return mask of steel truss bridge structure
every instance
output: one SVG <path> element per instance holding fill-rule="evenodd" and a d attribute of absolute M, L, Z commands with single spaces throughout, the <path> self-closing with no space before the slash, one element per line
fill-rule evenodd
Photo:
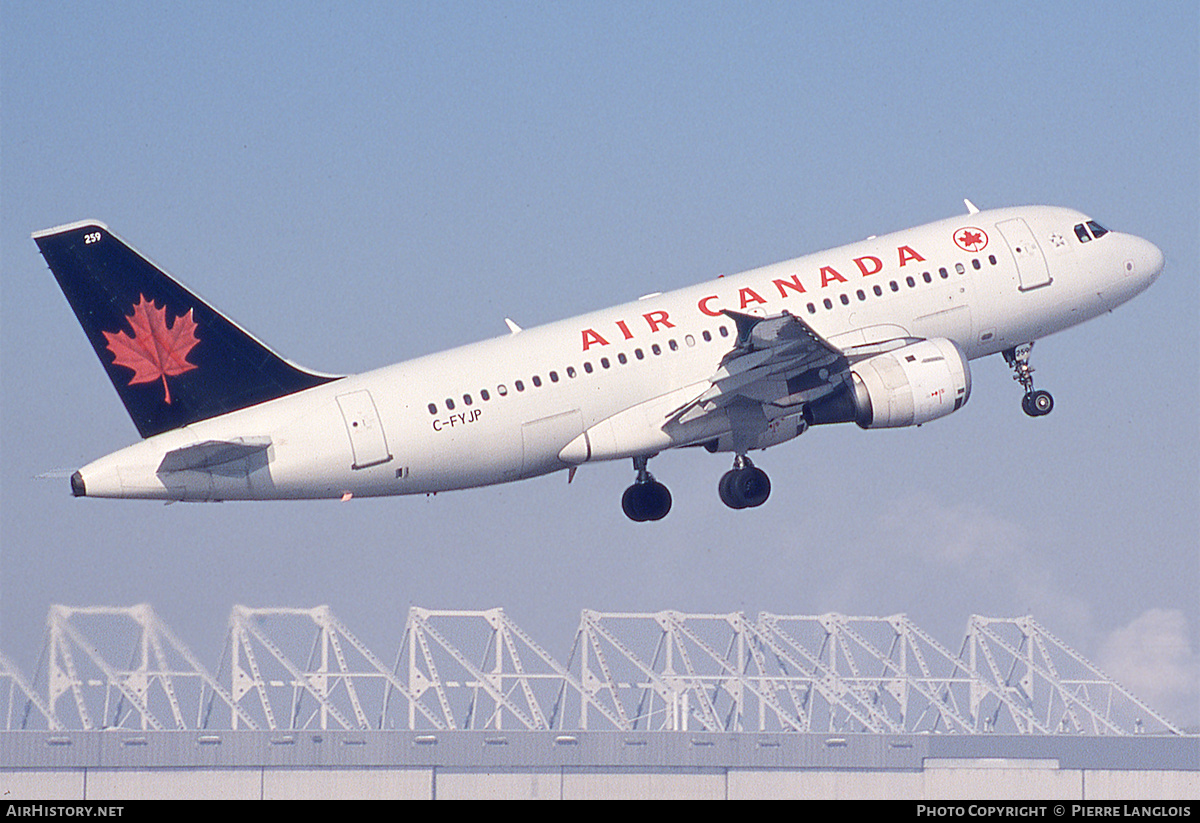
<path fill-rule="evenodd" d="M 354 635 L 328 608 L 232 608 L 222 657 L 215 669 L 207 669 L 147 604 L 128 607 L 54 607 L 49 612 L 45 647 L 30 680 L 0 653 L 0 686 L 4 730 L 260 730 L 546 731 L 847 733 L 985 735 L 1181 735 L 1182 731 L 1099 670 L 1029 616 L 1010 618 L 971 617 L 956 654 L 901 615 L 885 617 L 716 614 L 582 612 L 569 658 L 559 662 L 499 608 L 479 612 L 410 608 L 399 648 L 389 666 Z"/>

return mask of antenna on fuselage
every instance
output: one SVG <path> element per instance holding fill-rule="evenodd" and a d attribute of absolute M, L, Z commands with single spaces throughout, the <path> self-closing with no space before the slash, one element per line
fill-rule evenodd
<path fill-rule="evenodd" d="M 967 209 L 969 214 L 974 214 L 979 212 L 979 209 L 968 199 L 964 199 L 964 203 Z"/>

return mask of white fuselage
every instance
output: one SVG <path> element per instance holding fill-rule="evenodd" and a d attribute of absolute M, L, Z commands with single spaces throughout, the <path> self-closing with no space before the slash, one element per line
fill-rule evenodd
<path fill-rule="evenodd" d="M 1063 330 L 1114 308 L 1148 287 L 1163 269 L 1162 253 L 1146 240 L 1116 232 L 1082 243 L 1072 229 L 1089 218 L 1070 209 L 1025 207 L 973 213 L 868 240 L 367 372 L 164 433 L 99 459 L 80 470 L 88 496 L 199 500 L 344 497 L 427 493 L 515 481 L 595 460 L 644 455 L 721 436 L 728 418 L 713 416 L 696 429 L 665 432 L 661 423 L 670 412 L 703 392 L 734 343 L 735 325 L 721 310 L 775 316 L 786 309 L 835 346 L 846 347 L 899 338 L 949 338 L 972 360 Z M 161 470 L 167 453 L 213 441 L 268 444 L 265 449 L 221 464 L 181 470 Z"/>

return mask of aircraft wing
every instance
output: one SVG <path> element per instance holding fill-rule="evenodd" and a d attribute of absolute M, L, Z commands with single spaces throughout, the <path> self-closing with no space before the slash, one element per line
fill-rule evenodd
<path fill-rule="evenodd" d="M 802 320 L 786 311 L 770 317 L 761 317 L 725 310 L 725 314 L 736 323 L 737 335 L 735 347 L 723 358 L 717 371 L 709 380 L 709 386 L 698 396 L 669 414 L 667 424 L 683 425 L 744 398 L 758 403 L 785 407 L 813 401 L 834 391 L 847 379 L 851 359 L 841 350 L 824 339 Z"/>

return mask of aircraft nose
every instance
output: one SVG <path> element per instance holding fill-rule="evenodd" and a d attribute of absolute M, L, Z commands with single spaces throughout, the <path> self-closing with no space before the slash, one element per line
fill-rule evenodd
<path fill-rule="evenodd" d="M 1136 277 L 1144 283 L 1143 288 L 1147 287 L 1157 279 L 1164 267 L 1164 256 L 1161 250 L 1154 244 L 1139 237 L 1131 237 L 1130 249 L 1125 264 L 1125 272 L 1127 276 Z"/>
<path fill-rule="evenodd" d="M 1164 267 L 1165 263 L 1165 259 L 1162 251 L 1155 245 L 1146 241 L 1149 248 L 1149 278 L 1151 282 L 1157 279 Z"/>

